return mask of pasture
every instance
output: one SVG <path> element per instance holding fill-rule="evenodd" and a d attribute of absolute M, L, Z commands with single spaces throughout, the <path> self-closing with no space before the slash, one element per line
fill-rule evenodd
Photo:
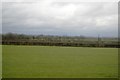
<path fill-rule="evenodd" d="M 0 44 L 0 80 L 2 76 L 2 46 Z"/>
<path fill-rule="evenodd" d="M 3 59 L 3 75 L 2 73 L 3 78 L 114 78 L 118 77 L 118 49 L 116 48 L 93 48 L 83 47 L 85 48 L 79 47 L 64 47 L 46 46 L 19 46 L 7 45 L 3 45 L 2 47 L 3 53 L 2 51 Z"/>

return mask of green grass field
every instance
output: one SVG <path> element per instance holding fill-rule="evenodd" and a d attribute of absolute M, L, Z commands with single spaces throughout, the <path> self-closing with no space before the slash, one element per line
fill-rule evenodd
<path fill-rule="evenodd" d="M 0 44 L 0 80 L 2 76 L 2 46 Z"/>
<path fill-rule="evenodd" d="M 3 50 L 3 78 L 52 78 L 50 77 L 55 78 L 106 78 L 110 77 L 114 78 L 118 76 L 118 49 L 116 48 L 94 48 L 70 47 L 59 47 L 41 46 L 12 46 L 4 45 L 2 46 Z"/>

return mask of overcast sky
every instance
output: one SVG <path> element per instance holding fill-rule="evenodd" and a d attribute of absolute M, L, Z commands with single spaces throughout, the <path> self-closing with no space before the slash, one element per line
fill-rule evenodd
<path fill-rule="evenodd" d="M 75 2 L 71 0 L 66 2 L 63 2 L 59 0 L 42 0 L 38 2 L 23 2 L 4 2 L 2 5 L 2 23 L 3 33 L 11 32 L 16 33 L 33 34 L 37 34 L 56 35 L 66 35 L 77 36 L 81 35 L 88 36 L 98 36 L 98 34 L 102 36 L 113 37 L 119 36 L 118 35 L 118 3 L 116 2 Z"/>

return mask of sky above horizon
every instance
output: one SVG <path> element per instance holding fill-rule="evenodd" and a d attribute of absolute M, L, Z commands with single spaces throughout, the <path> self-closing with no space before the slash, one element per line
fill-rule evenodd
<path fill-rule="evenodd" d="M 118 3 L 116 2 L 74 2 L 74 0 L 71 0 L 71 2 L 65 2 L 54 0 L 42 0 L 39 2 L 6 2 L 2 3 L 2 32 L 5 33 L 11 32 L 15 33 L 26 34 L 36 34 L 55 35 L 59 35 L 78 36 L 82 35 L 87 36 L 98 36 L 98 34 L 104 37 L 117 37 L 118 35 Z"/>

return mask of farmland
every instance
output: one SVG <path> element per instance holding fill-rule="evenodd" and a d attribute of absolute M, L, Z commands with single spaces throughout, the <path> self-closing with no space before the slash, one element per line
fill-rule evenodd
<path fill-rule="evenodd" d="M 0 79 L 2 76 L 2 46 L 0 44 Z"/>
<path fill-rule="evenodd" d="M 93 48 L 83 47 L 85 48 L 79 47 L 68 47 L 42 46 L 23 46 L 15 45 L 17 46 L 9 45 L 4 45 L 2 46 L 3 50 L 3 73 L 3 78 L 109 78 L 118 77 L 118 49 L 116 48 Z"/>

